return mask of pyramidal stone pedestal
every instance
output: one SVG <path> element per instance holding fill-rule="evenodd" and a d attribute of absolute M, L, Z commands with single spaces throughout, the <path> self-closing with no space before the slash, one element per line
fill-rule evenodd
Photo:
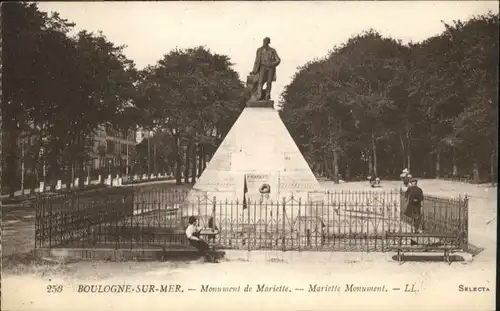
<path fill-rule="evenodd" d="M 200 208 L 195 211 L 198 216 L 208 215 L 213 213 L 212 203 L 214 196 L 218 205 L 226 201 L 231 202 L 243 202 L 244 198 L 248 201 L 262 203 L 262 201 L 278 203 L 284 198 L 289 199 L 292 195 L 297 200 L 304 202 L 313 200 L 319 196 L 323 198 L 320 186 L 309 166 L 280 118 L 278 111 L 274 109 L 274 101 L 250 101 L 244 109 L 188 195 L 186 202 L 199 206 L 200 201 L 206 202 L 206 209 Z M 262 195 L 261 191 L 267 185 L 270 192 Z M 192 212 L 184 211 L 184 217 Z"/>

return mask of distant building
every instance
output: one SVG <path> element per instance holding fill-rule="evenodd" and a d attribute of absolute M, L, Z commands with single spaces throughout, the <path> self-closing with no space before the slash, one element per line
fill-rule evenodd
<path fill-rule="evenodd" d="M 136 143 L 136 131 L 128 131 L 128 133 L 120 132 L 114 130 L 110 127 L 102 126 L 97 131 L 95 135 L 93 136 L 94 148 L 92 155 L 92 169 L 101 169 L 106 168 L 111 169 L 115 167 L 124 167 L 128 165 L 132 162 L 131 156 L 134 151 Z"/>
<path fill-rule="evenodd" d="M 136 131 L 128 131 L 128 133 L 122 133 L 103 126 L 98 129 L 94 135 L 88 138 L 88 142 L 92 147 L 90 154 L 90 161 L 86 164 L 85 171 L 90 174 L 89 168 L 92 170 L 108 170 L 114 173 L 127 173 L 126 166 L 131 166 L 135 154 L 136 136 Z M 33 147 L 39 144 L 40 137 L 35 135 L 29 135 L 28 132 L 23 132 L 17 140 L 18 154 L 18 159 L 16 167 L 16 180 L 20 185 L 20 189 L 33 185 L 33 181 L 57 178 L 58 179 L 62 178 L 61 175 L 54 176 L 48 161 L 38 161 L 45 157 L 43 147 L 38 152 Z M 71 171 L 70 167 L 60 167 L 69 174 Z"/>

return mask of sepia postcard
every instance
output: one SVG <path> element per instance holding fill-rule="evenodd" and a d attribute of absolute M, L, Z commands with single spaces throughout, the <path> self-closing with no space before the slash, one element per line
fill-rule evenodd
<path fill-rule="evenodd" d="M 8 2 L 1 5 L 1 207 L 1 311 L 76 310 L 287 310 L 495 310 L 497 234 L 499 16 L 498 1 L 268 1 L 162 2 Z"/>

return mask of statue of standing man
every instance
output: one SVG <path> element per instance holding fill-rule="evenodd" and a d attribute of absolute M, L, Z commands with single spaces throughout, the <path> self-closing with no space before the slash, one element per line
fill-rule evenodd
<path fill-rule="evenodd" d="M 267 36 L 263 41 L 263 46 L 258 49 L 256 53 L 256 57 L 253 69 L 249 77 L 249 82 L 252 92 L 251 100 L 270 100 L 271 90 L 273 81 L 276 81 L 276 67 L 280 64 L 281 60 L 278 55 L 275 49 L 271 48 L 269 45 L 271 40 Z M 266 84 L 266 90 L 263 89 L 264 84 Z"/>

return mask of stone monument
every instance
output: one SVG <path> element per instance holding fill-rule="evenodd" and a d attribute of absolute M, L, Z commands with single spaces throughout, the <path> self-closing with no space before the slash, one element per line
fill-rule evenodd
<path fill-rule="evenodd" d="M 209 218 L 214 212 L 210 201 L 214 196 L 218 202 L 253 202 L 259 204 L 271 202 L 278 203 L 284 198 L 289 198 L 293 195 L 297 199 L 301 198 L 302 202 L 311 201 L 315 194 L 321 193 L 321 188 L 312 171 L 287 130 L 278 113 L 274 108 L 274 103 L 271 99 L 271 92 L 272 82 L 276 80 L 276 67 L 282 62 L 275 49 L 269 47 L 270 39 L 265 37 L 263 46 L 257 50 L 254 66 L 247 80 L 247 89 L 251 95 L 244 109 L 211 159 L 188 195 L 180 212 L 182 221 L 190 215 L 196 214 L 202 223 L 204 218 Z M 236 213 L 227 211 L 233 217 L 244 217 L 243 213 L 247 213 L 252 207 L 242 209 L 241 205 Z M 204 200 L 206 208 L 199 208 L 200 204 Z M 192 210 L 196 204 L 196 211 Z"/>

